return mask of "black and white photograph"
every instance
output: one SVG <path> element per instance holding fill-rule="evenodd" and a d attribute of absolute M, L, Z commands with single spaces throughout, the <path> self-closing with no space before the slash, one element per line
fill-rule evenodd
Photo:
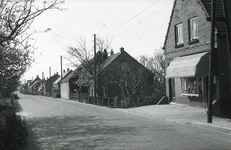
<path fill-rule="evenodd" d="M 0 0 L 0 150 L 231 150 L 231 0 Z"/>

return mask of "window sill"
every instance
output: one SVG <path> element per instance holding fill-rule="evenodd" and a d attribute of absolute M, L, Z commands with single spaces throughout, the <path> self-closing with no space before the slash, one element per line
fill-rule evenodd
<path fill-rule="evenodd" d="M 179 48 L 184 46 L 184 44 L 179 44 L 174 46 L 175 48 Z"/>
<path fill-rule="evenodd" d="M 197 97 L 200 95 L 198 94 L 181 94 L 181 96 L 185 96 L 190 97 L 188 96 L 193 97 L 193 96 Z"/>
<path fill-rule="evenodd" d="M 189 45 L 194 44 L 199 42 L 199 39 L 194 39 L 188 42 Z"/>

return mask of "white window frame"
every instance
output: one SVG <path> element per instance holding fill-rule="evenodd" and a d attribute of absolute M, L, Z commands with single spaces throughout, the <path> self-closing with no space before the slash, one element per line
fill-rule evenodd
<path fill-rule="evenodd" d="M 175 27 L 175 35 L 176 45 L 178 45 L 183 44 L 184 40 L 183 42 L 183 25 L 181 22 L 179 25 L 178 23 Z"/>
<path fill-rule="evenodd" d="M 190 33 L 189 32 L 190 40 L 191 41 L 198 39 L 198 21 L 197 17 L 193 17 L 195 18 L 191 18 L 189 21 L 189 31 Z"/>

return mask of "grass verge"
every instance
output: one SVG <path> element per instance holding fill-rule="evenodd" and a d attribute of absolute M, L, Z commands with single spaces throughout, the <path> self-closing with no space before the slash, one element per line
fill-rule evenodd
<path fill-rule="evenodd" d="M 21 118 L 21 116 L 18 116 L 15 114 L 21 110 L 22 110 L 16 98 L 13 102 L 13 108 L 12 105 L 10 98 L 8 99 L 0 99 L 0 150 L 19 150 L 24 148 L 27 144 L 27 139 L 28 135 L 25 123 Z"/>

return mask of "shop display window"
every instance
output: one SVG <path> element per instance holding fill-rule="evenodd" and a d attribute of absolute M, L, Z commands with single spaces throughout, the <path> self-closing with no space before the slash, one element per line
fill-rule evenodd
<path fill-rule="evenodd" d="M 202 94 L 202 84 L 201 77 L 183 77 L 185 78 L 181 78 L 182 92 L 183 93 L 180 95 L 184 96 L 182 95 L 189 96 L 198 96 Z"/>

